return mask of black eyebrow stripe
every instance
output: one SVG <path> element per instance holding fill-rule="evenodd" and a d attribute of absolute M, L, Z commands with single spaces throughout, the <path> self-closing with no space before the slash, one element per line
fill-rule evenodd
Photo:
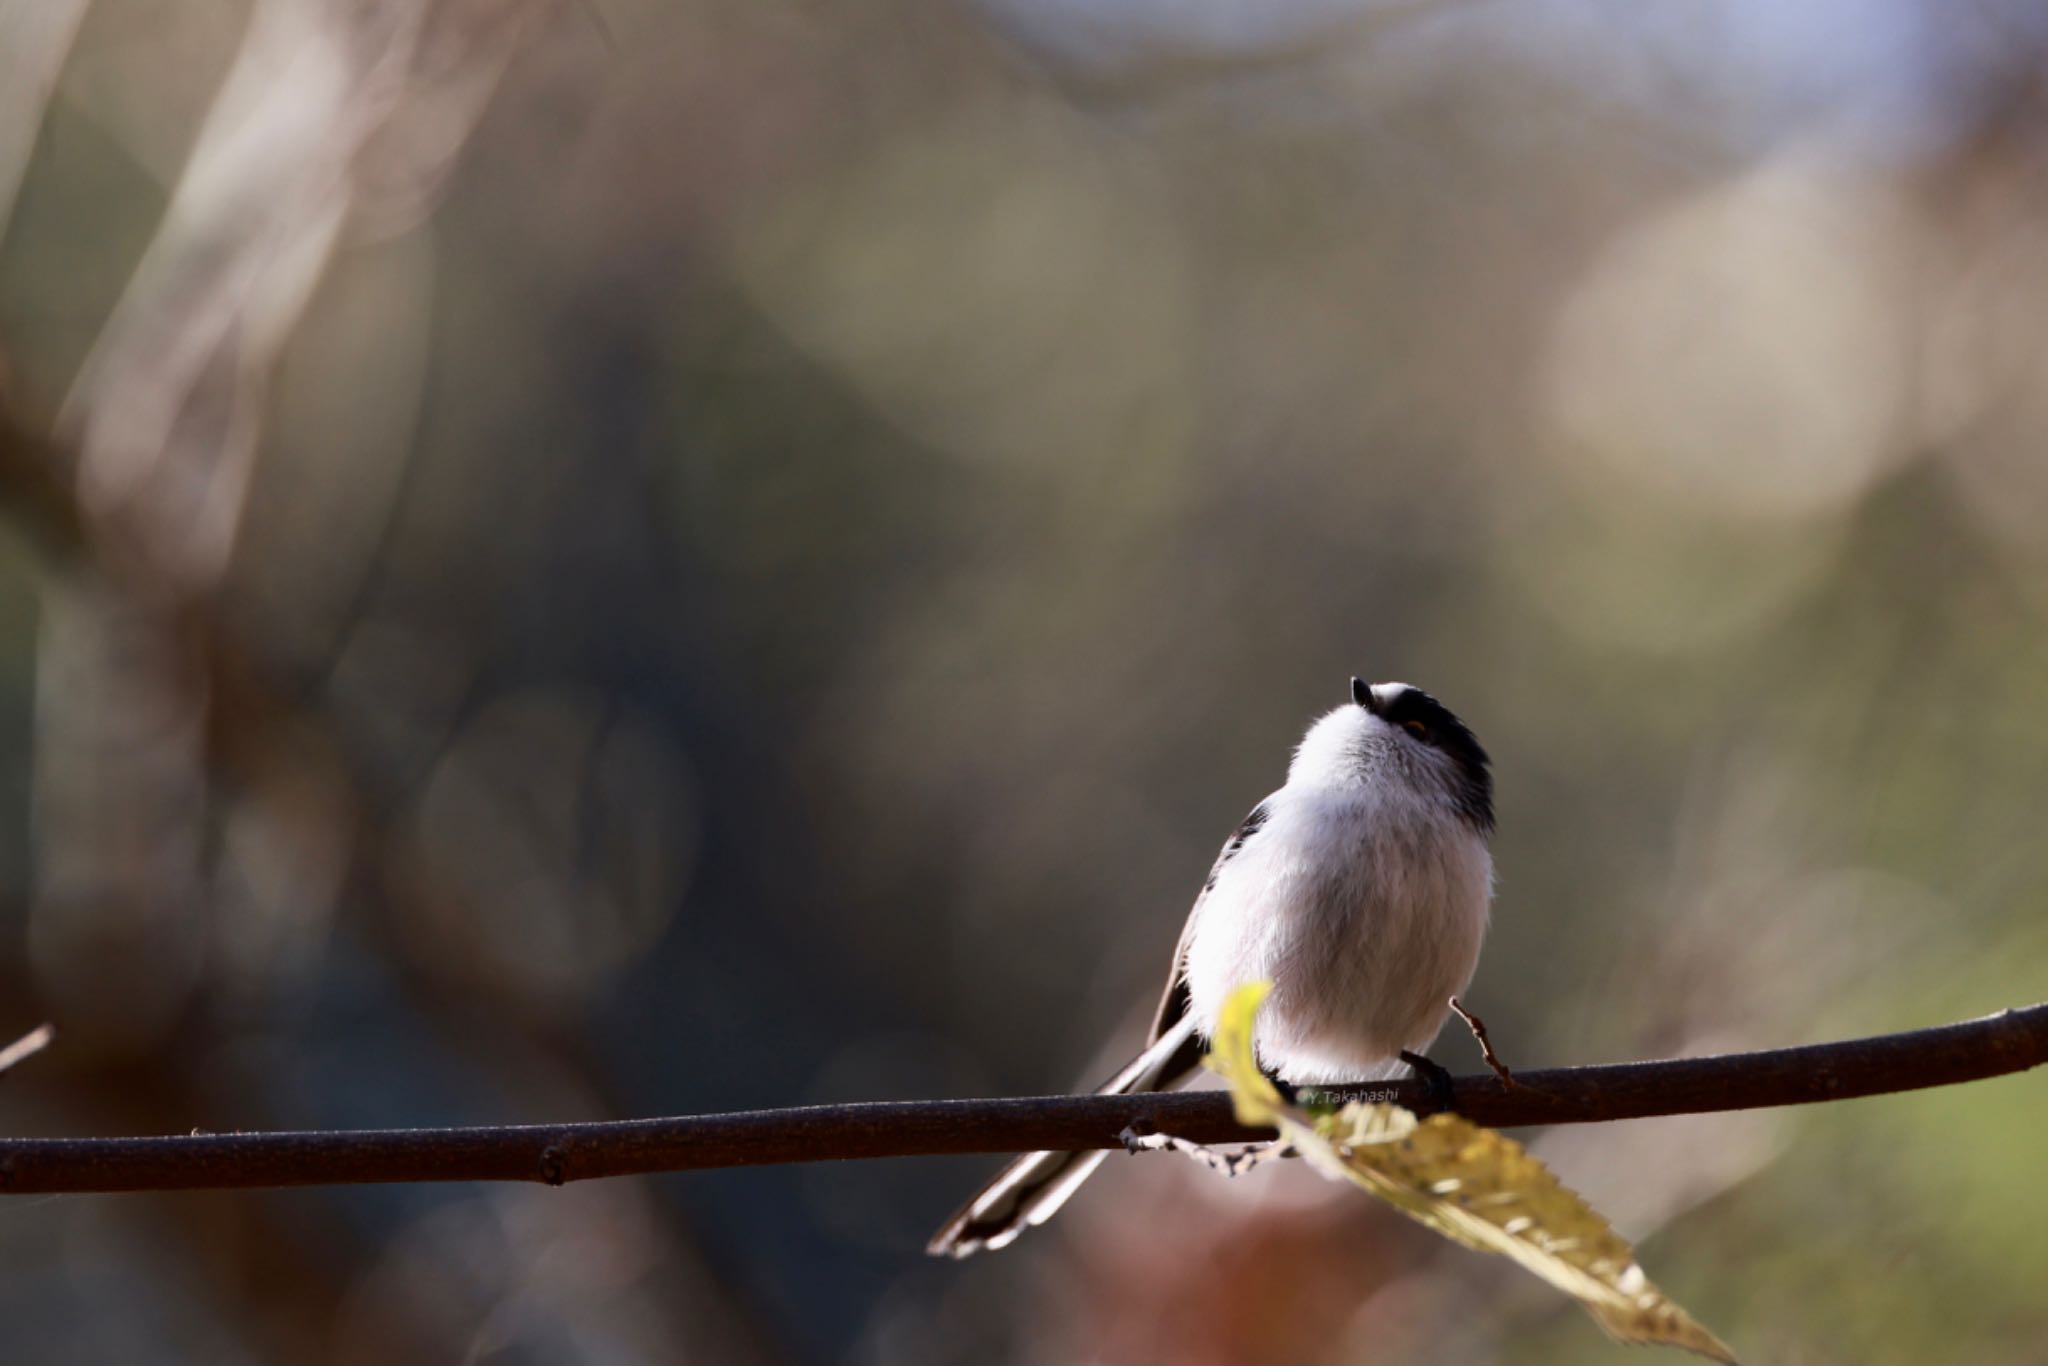
<path fill-rule="evenodd" d="M 1431 695 L 1409 686 L 1389 700 L 1380 713 L 1384 720 L 1398 726 L 1412 721 L 1421 722 L 1427 729 L 1425 743 L 1452 758 L 1461 776 L 1455 799 L 1460 809 L 1482 830 L 1491 830 L 1494 822 L 1489 756 L 1468 727 L 1451 711 Z"/>
<path fill-rule="evenodd" d="M 1403 721 L 1413 719 L 1436 725 L 1462 725 L 1452 712 L 1431 695 L 1414 688 L 1407 688 L 1385 706 L 1383 714 L 1389 720 L 1397 724 Z"/>

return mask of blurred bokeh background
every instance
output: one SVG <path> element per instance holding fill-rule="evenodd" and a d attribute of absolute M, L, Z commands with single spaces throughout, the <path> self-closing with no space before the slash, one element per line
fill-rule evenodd
<path fill-rule="evenodd" d="M 1122 0 L 20 0 L 0 4 L 0 385 L 8 433 L 0 563 L 0 1035 L 55 1021 L 57 1047 L 0 1081 L 0 1130 L 23 1135 L 517 1121 L 1070 1089 L 1131 1046 L 1213 849 L 1353 672 L 1423 684 L 1469 718 L 1498 761 L 1497 927 L 1470 997 L 1513 1064 L 1604 1061 L 1904 1029 L 2048 997 L 2048 840 L 2048 19 L 2027 0 L 1523 0 Z M 1000 1256 L 936 1265 L 921 1241 L 993 1159 L 793 1167 L 550 1189 L 433 1187 L 23 1201 L 0 1205 L 0 1359 L 40 1363 L 1405 1363 L 1621 1359 L 1562 1297 L 1290 1169 L 1226 1184 L 1174 1160 L 1115 1161 L 1058 1221 Z M 1828 1108 L 1620 1124 L 1526 1137 L 1640 1245 L 1652 1276 L 1747 1356 L 1780 1363 L 2034 1362 L 2048 1329 L 2042 1083 L 2022 1078 Z"/>

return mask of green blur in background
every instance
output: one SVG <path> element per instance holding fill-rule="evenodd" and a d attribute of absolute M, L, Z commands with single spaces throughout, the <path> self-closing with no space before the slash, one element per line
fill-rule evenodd
<path fill-rule="evenodd" d="M 1469 998 L 1516 1067 L 1725 1051 L 1912 1028 L 2047 998 L 2048 762 L 2048 22 L 2019 0 L 1660 4 L 901 0 L 837 7 L 792 1 L 58 0 L 0 9 L 0 390 L 9 422 L 48 440 L 91 553 L 51 552 L 30 508 L 11 505 L 0 555 L 0 1035 L 54 1021 L 58 1043 L 0 1084 L 0 1130 L 20 1135 L 513 1122 L 1072 1089 L 1129 1051 L 1213 850 L 1355 673 L 1428 687 L 1468 720 L 1495 756 L 1500 812 L 1495 928 Z M 790 1167 L 533 1190 L 442 1186 L 57 1199 L 0 1207 L 0 1360 L 32 1362 L 1567 1363 L 1623 1358 L 1561 1297 L 1294 1169 L 1224 1183 L 1178 1161 L 1114 1162 L 1061 1219 L 998 1257 L 930 1264 L 922 1240 L 993 1159 Z M 2042 1082 L 2021 1077 L 1835 1106 L 1635 1122 L 1521 1135 L 1635 1241 L 1653 1278 L 1748 1359 L 1785 1363 L 2035 1362 L 2048 1331 Z M 1447 1032 L 1436 1054 L 1466 1072 L 1477 1052 Z"/>

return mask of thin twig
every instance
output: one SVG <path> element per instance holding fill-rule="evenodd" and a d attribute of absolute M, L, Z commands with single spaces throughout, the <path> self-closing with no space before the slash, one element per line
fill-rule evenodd
<path fill-rule="evenodd" d="M 0 1075 L 5 1073 L 21 1062 L 46 1048 L 54 1040 L 54 1028 L 46 1022 L 0 1050 Z"/>
<path fill-rule="evenodd" d="M 1484 1061 L 1507 1088 L 1514 1089 L 1517 1084 L 1510 1070 L 1497 1055 L 1491 1043 L 1487 1029 L 1482 1019 L 1465 1008 L 1457 996 L 1449 998 L 1449 1006 L 1465 1023 L 1480 1048 Z"/>
<path fill-rule="evenodd" d="M 1128 1127 L 1118 1136 L 1124 1147 L 1133 1154 L 1145 1151 L 1174 1151 L 1204 1167 L 1227 1177 L 1233 1177 L 1290 1154 L 1289 1144 L 1275 1140 L 1255 1143 L 1247 1147 L 1234 1149 L 1195 1143 L 1172 1134 L 1140 1132 Z"/>
<path fill-rule="evenodd" d="M 523 1180 L 551 1184 L 621 1175 L 845 1159 L 1119 1147 L 1124 1131 L 1161 1132 L 1205 1144 L 1261 1141 L 1273 1134 L 1236 1123 L 1227 1095 L 1214 1092 L 870 1103 L 678 1118 L 532 1126 L 380 1131 L 198 1134 L 170 1137 L 0 1140 L 0 1191 L 21 1194 L 205 1189 L 434 1181 Z M 1453 1083 L 1456 1110 L 1474 1122 L 1498 1127 L 1611 1120 L 1792 1105 L 1922 1089 L 2020 1072 L 2048 1062 L 2048 1003 L 1919 1031 L 1757 1053 L 1527 1072 L 1512 1089 L 1492 1075 L 1460 1078 Z M 1371 1089 L 1421 1113 L 1430 1108 L 1423 1084 L 1406 1079 L 1373 1083 Z"/>

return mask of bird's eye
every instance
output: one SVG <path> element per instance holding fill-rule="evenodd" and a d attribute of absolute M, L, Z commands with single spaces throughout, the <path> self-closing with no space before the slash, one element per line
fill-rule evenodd
<path fill-rule="evenodd" d="M 1403 728 L 1421 739 L 1428 740 L 1428 727 L 1420 720 L 1410 719 L 1401 723 Z"/>

